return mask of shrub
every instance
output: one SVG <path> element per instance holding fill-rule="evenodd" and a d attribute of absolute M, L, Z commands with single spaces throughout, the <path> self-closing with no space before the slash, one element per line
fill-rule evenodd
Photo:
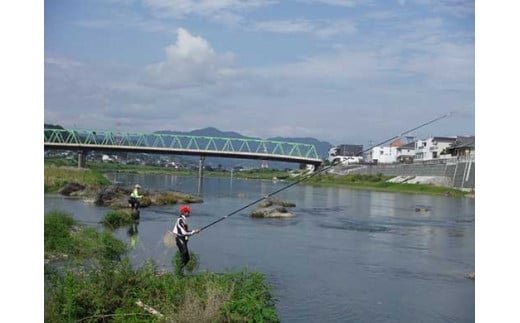
<path fill-rule="evenodd" d="M 231 300 L 224 305 L 223 312 L 229 321 L 262 322 L 279 322 L 274 305 L 274 300 L 271 295 L 269 287 L 264 284 L 264 276 L 259 273 L 253 273 L 244 272 L 234 275 L 233 279 L 235 288 Z"/>
<path fill-rule="evenodd" d="M 116 260 L 127 251 L 125 244 L 108 233 L 99 233 L 93 228 L 83 228 L 77 225 L 77 224 L 70 214 L 55 211 L 46 215 L 44 221 L 44 250 L 46 256 L 61 254 L 65 254 L 79 260 L 87 259 L 102 260 Z"/>
<path fill-rule="evenodd" d="M 73 242 L 71 232 L 71 230 L 75 222 L 70 214 L 58 211 L 52 211 L 45 216 L 44 221 L 44 249 L 45 253 L 69 253 L 73 248 Z"/>
<path fill-rule="evenodd" d="M 197 254 L 190 252 L 190 259 L 187 264 L 183 268 L 181 255 L 179 251 L 177 251 L 175 255 L 172 259 L 172 265 L 174 269 L 174 272 L 177 277 L 181 277 L 185 276 L 183 270 L 185 270 L 191 273 L 197 269 L 199 263 Z"/>
<path fill-rule="evenodd" d="M 105 216 L 101 222 L 103 224 L 108 227 L 112 229 L 118 228 L 125 225 L 132 224 L 133 224 L 135 220 L 133 215 L 131 211 L 121 210 L 113 210 L 106 213 Z"/>
<path fill-rule="evenodd" d="M 46 277 L 49 282 L 48 296 L 45 300 L 45 322 L 99 322 L 103 321 L 124 322 L 188 322 L 192 321 L 207 322 L 279 322 L 269 288 L 265 285 L 263 274 L 245 272 L 220 275 L 210 273 L 180 278 L 171 273 L 158 273 L 155 264 L 151 262 L 145 263 L 141 268 L 134 270 L 127 258 L 120 262 L 103 263 L 99 267 L 83 270 L 74 270 L 66 267 L 62 275 L 46 269 Z M 152 307 L 165 316 L 161 318 L 150 314 L 134 304 L 139 300 Z"/>

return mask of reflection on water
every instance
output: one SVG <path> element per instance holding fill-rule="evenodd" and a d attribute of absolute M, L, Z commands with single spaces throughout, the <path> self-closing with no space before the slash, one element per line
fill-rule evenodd
<path fill-rule="evenodd" d="M 298 185 L 280 193 L 275 197 L 297 204 L 291 211 L 297 217 L 284 219 L 259 219 L 248 216 L 254 206 L 236 214 L 202 232 L 190 240 L 190 250 L 198 254 L 200 261 L 199 270 L 221 271 L 248 268 L 263 272 L 274 289 L 279 317 L 285 322 L 474 322 L 475 290 L 474 282 L 465 278 L 464 274 L 474 271 L 474 200 L 416 195 L 394 194 L 332 188 L 320 188 Z M 192 205 L 193 212 L 189 220 L 190 228 L 200 228 L 287 184 L 282 182 L 247 180 L 207 177 L 204 181 L 204 203 Z M 177 206 L 142 208 L 139 224 L 119 229 L 113 232 L 130 247 L 129 256 L 134 265 L 138 266 L 148 259 L 153 259 L 160 269 L 171 270 L 171 259 L 177 248 L 168 249 L 162 241 L 166 230 L 172 227 L 177 213 Z M 127 185 L 139 183 L 146 189 L 173 190 L 192 193 L 197 191 L 197 177 L 126 174 L 114 174 L 111 178 Z M 81 201 L 49 195 L 45 197 L 45 212 L 55 209 L 68 210 L 79 221 L 96 227 L 108 209 L 87 204 Z M 425 211 L 416 211 L 417 206 L 424 207 Z"/>
<path fill-rule="evenodd" d="M 137 219 L 134 223 L 128 226 L 127 234 L 130 240 L 130 244 L 131 248 L 135 250 L 138 240 L 138 226 L 139 222 Z"/>

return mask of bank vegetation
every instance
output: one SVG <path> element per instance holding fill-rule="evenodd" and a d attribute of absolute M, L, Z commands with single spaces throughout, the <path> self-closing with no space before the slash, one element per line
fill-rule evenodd
<path fill-rule="evenodd" d="M 59 212 L 52 212 L 45 215 L 44 229 L 45 263 L 45 296 L 44 300 L 45 322 L 254 322 L 278 322 L 274 299 L 262 273 L 247 271 L 223 273 L 198 273 L 190 275 L 179 274 L 180 270 L 168 271 L 159 271 L 153 261 L 148 261 L 139 268 L 134 268 L 126 256 L 127 248 L 124 243 L 112 236 L 110 232 L 99 232 L 94 229 L 78 225 L 70 214 Z M 175 257 L 172 257 L 172 264 L 176 265 Z"/>
<path fill-rule="evenodd" d="M 235 171 L 221 170 L 204 171 L 204 176 L 227 177 L 246 179 L 270 180 L 278 182 L 288 182 L 301 181 L 302 184 L 326 187 L 341 187 L 400 193 L 437 195 L 455 197 L 474 196 L 473 192 L 469 193 L 458 189 L 430 184 L 394 183 L 387 181 L 394 177 L 380 174 L 370 175 L 355 174 L 339 175 L 323 173 L 311 176 L 303 170 L 284 171 L 271 169 L 256 169 L 252 170 Z M 88 163 L 88 171 L 83 170 L 79 171 L 77 167 L 70 166 L 66 167 L 57 167 L 67 163 L 62 160 L 47 160 L 45 166 L 45 192 L 57 192 L 64 183 L 74 180 L 97 187 L 108 184 L 108 180 L 102 174 L 109 172 L 130 172 L 154 174 L 174 174 L 180 176 L 199 176 L 196 170 L 183 170 L 154 166 L 127 165 L 108 163 Z"/>

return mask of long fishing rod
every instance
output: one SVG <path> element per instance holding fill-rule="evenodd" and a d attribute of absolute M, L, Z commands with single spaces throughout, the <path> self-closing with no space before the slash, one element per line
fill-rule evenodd
<path fill-rule="evenodd" d="M 377 147 L 383 145 L 383 144 L 401 137 L 406 134 L 414 131 L 423 127 L 431 124 L 447 117 L 451 115 L 451 112 L 448 113 L 441 116 L 426 122 L 418 126 L 401 133 L 400 134 L 381 142 L 370 147 L 364 150 L 359 153 L 360 154 L 372 149 L 372 148 Z"/>
<path fill-rule="evenodd" d="M 263 200 L 269 197 L 289 188 L 303 181 L 324 171 L 329 168 L 331 167 L 329 165 L 329 167 L 321 169 L 320 171 L 314 172 L 311 174 L 305 177 L 303 177 L 296 181 L 279 189 L 260 198 L 236 210 L 217 220 L 201 228 L 200 231 L 201 231 L 237 213 Z"/>
<path fill-rule="evenodd" d="M 239 212 L 265 199 L 289 188 L 301 182 L 319 174 L 331 168 L 336 166 L 339 162 L 337 162 L 330 165 L 312 173 L 302 177 L 296 181 L 253 201 L 244 206 L 201 228 L 200 231 L 202 231 L 218 223 Z M 372 149 L 373 148 L 379 146 L 392 140 L 394 140 L 406 134 L 438 121 L 447 117 L 452 113 L 448 113 L 446 114 L 426 122 L 420 125 L 401 133 L 398 135 L 383 141 L 364 150 L 360 152 L 360 154 Z"/>

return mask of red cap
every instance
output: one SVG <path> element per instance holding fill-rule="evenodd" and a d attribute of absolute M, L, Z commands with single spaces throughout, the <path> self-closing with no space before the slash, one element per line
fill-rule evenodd
<path fill-rule="evenodd" d="M 180 205 L 179 211 L 182 213 L 189 213 L 191 212 L 191 208 L 187 205 L 182 205 L 181 207 Z"/>

